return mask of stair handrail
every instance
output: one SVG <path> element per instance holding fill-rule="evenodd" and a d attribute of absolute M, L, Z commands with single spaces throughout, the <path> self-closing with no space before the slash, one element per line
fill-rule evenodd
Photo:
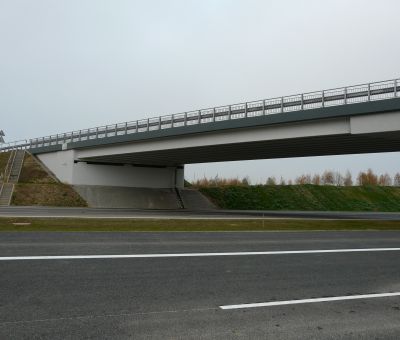
<path fill-rule="evenodd" d="M 17 153 L 18 153 L 18 151 L 21 153 L 22 153 L 22 160 L 20 166 L 18 170 L 18 173 L 16 181 L 17 183 L 19 180 L 19 179 L 22 169 L 24 161 L 25 155 L 25 150 L 18 150 Z"/>
<path fill-rule="evenodd" d="M 11 172 L 13 161 L 14 163 L 15 154 L 15 150 L 11 151 L 6 167 L 4 171 L 4 174 L 3 183 L 8 183 L 9 177 Z"/>

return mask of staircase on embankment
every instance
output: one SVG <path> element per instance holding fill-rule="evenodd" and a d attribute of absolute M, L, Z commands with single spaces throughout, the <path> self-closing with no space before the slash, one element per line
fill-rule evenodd
<path fill-rule="evenodd" d="M 3 178 L 3 182 L 0 187 L 0 206 L 9 206 L 11 202 L 12 195 L 14 190 L 14 185 L 18 182 L 22 167 L 25 155 L 25 150 L 13 150 L 10 154 L 8 162 L 4 172 Z"/>

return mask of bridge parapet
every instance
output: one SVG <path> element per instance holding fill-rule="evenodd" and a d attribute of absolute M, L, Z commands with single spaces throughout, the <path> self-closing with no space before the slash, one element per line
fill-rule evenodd
<path fill-rule="evenodd" d="M 370 102 L 400 98 L 400 79 L 391 80 L 357 85 L 281 97 L 203 109 L 133 121 L 114 124 L 69 132 L 43 137 L 6 143 L 0 146 L 0 152 L 18 149 L 48 149 L 46 151 L 59 150 L 60 146 L 72 143 L 95 140 L 105 140 L 112 137 L 136 134 L 141 134 L 168 129 L 179 128 L 231 120 L 246 119 L 263 116 L 280 114 L 297 111 L 301 111 Z"/>

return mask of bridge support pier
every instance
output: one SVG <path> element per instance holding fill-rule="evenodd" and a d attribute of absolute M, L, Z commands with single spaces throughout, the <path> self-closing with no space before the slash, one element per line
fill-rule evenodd
<path fill-rule="evenodd" d="M 174 188 L 183 189 L 184 185 L 184 166 L 154 166 L 123 164 L 90 163 L 79 161 L 76 150 L 67 150 L 57 152 L 47 153 L 36 155 L 40 160 L 61 182 L 72 185 L 75 189 L 87 202 L 90 207 L 117 208 L 158 209 L 181 209 L 181 204 Z"/>
<path fill-rule="evenodd" d="M 109 163 L 94 163 L 79 161 L 76 150 L 67 150 L 36 155 L 44 164 L 61 182 L 72 185 L 118 186 L 123 187 L 152 188 L 183 188 L 184 184 L 184 166 L 159 166 Z"/>

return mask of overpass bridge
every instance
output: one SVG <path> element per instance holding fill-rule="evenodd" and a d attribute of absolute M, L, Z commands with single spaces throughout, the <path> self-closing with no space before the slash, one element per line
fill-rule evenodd
<path fill-rule="evenodd" d="M 400 151 L 400 79 L 385 81 L 345 87 L 204 109 L 97 127 L 4 144 L 0 150 L 27 149 L 41 160 L 61 181 L 77 186 L 110 186 L 137 188 L 182 188 L 184 179 L 184 165 L 194 163 L 260 159 Z"/>

